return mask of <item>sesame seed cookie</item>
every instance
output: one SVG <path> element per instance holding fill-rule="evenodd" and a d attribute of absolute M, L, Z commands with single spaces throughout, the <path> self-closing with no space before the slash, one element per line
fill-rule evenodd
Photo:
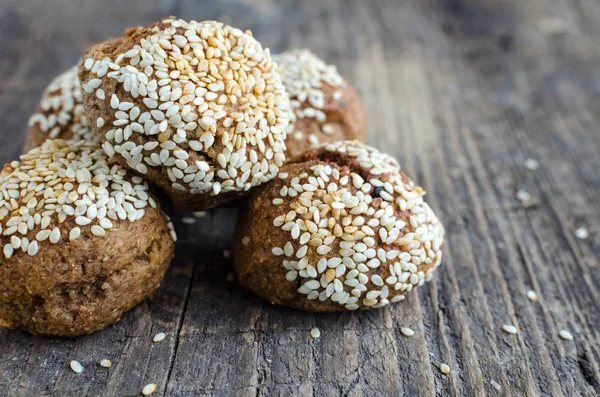
<path fill-rule="evenodd" d="M 104 150 L 118 162 L 142 175 L 165 190 L 178 208 L 188 210 L 201 210 L 226 204 L 251 189 L 273 178 L 285 160 L 285 138 L 290 115 L 289 103 L 275 63 L 271 61 L 270 53 L 247 32 L 213 21 L 189 22 L 171 17 L 146 27 L 128 30 L 126 36 L 94 46 L 80 60 L 79 71 L 86 113 L 94 130 L 101 138 Z"/>
<path fill-rule="evenodd" d="M 321 144 L 344 140 L 365 140 L 366 118 L 363 104 L 357 92 L 341 76 L 334 65 L 327 64 L 307 49 L 287 51 L 273 56 L 273 60 L 278 63 L 280 73 L 283 83 L 290 98 L 290 107 L 292 111 L 286 142 L 287 151 L 285 156 L 289 159 Z"/>
<path fill-rule="evenodd" d="M 97 143 L 47 140 L 43 145 L 21 156 L 20 160 L 5 165 L 0 175 L 0 326 L 23 329 L 35 334 L 74 335 L 90 333 L 116 321 L 126 312 L 153 292 L 163 278 L 173 255 L 175 234 L 170 222 L 161 212 L 141 177 L 131 175 L 120 165 L 109 165 L 107 156 Z"/>
<path fill-rule="evenodd" d="M 406 176 L 392 157 L 364 144 L 354 141 L 341 141 L 323 146 L 296 158 L 282 168 L 278 177 L 253 192 L 239 218 L 234 243 L 234 263 L 239 281 L 262 297 L 276 304 L 312 311 L 337 311 L 376 308 L 404 300 L 406 293 L 430 279 L 442 260 L 441 246 L 444 240 L 444 228 L 423 197 L 425 192 Z"/>
<path fill-rule="evenodd" d="M 30 117 L 24 147 L 25 152 L 39 146 L 47 139 L 62 139 L 85 140 L 96 143 L 97 137 L 89 127 L 84 111 L 81 89 L 77 74 L 78 68 L 74 66 L 54 79 L 44 91 L 37 112 Z"/>

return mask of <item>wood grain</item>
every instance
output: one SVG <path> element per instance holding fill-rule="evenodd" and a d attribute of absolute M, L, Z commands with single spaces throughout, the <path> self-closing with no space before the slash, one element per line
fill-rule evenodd
<path fill-rule="evenodd" d="M 584 0 L 414 0 L 248 1 L 234 0 L 66 1 L 33 2 L 5 0 L 0 7 L 0 162 L 18 157 L 29 112 L 34 110 L 42 89 L 55 75 L 73 65 L 88 45 L 120 34 L 128 26 L 144 24 L 170 14 L 198 20 L 218 19 L 253 31 L 255 36 L 274 51 L 307 46 L 338 68 L 361 92 L 369 113 L 369 143 L 396 155 L 405 170 L 428 191 L 428 200 L 448 228 L 444 263 L 434 281 L 412 293 L 404 303 L 365 313 L 310 314 L 273 306 L 226 279 L 232 261 L 223 254 L 230 246 L 237 209 L 218 209 L 188 225 L 190 214 L 174 213 L 180 239 L 172 268 L 154 296 L 123 317 L 121 322 L 93 335 L 70 339 L 34 337 L 17 331 L 0 329 L 0 396 L 136 396 L 146 383 L 157 383 L 157 396 L 233 395 L 382 396 L 392 395 L 593 396 L 600 394 L 600 209 L 600 67 L 600 3 Z M 515 198 L 519 189 L 532 194 L 537 205 L 526 208 Z M 86 367 L 81 375 L 73 373 L 67 364 L 75 358 Z M 584 225 L 591 233 L 587 240 L 578 240 L 573 232 Z M 515 324 L 520 333 L 511 336 L 499 330 L 503 324 Z M 532 157 L 541 163 L 537 171 L 526 170 L 523 162 Z M 152 344 L 152 336 L 161 331 L 168 334 L 164 342 Z M 575 340 L 563 341 L 557 333 L 568 328 Z M 531 303 L 524 294 L 533 288 L 541 299 Z M 321 338 L 313 340 L 308 333 L 313 326 L 321 329 Z M 408 339 L 399 330 L 408 325 L 417 333 Z M 105 357 L 114 363 L 109 370 L 97 365 Z M 439 372 L 442 362 L 453 368 L 447 376 Z"/>

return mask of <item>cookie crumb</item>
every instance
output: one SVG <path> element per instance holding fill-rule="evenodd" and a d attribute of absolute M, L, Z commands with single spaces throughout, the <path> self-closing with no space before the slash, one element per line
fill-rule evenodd
<path fill-rule="evenodd" d="M 538 300 L 538 296 L 536 292 L 532 290 L 528 290 L 526 294 L 528 299 L 533 302 L 537 302 Z"/>
<path fill-rule="evenodd" d="M 502 326 L 502 330 L 505 331 L 505 332 L 513 335 L 518 333 L 518 331 L 516 327 L 512 325 L 510 325 L 506 324 Z"/>
<path fill-rule="evenodd" d="M 585 227 L 581 227 L 575 230 L 575 236 L 579 239 L 586 239 L 589 237 L 589 233 L 587 229 Z"/>
<path fill-rule="evenodd" d="M 100 361 L 100 365 L 105 368 L 110 368 L 112 366 L 112 362 L 111 361 L 107 359 L 104 359 Z"/>
<path fill-rule="evenodd" d="M 319 338 L 321 334 L 320 329 L 316 327 L 311 329 L 310 334 L 313 339 L 315 339 Z"/>
<path fill-rule="evenodd" d="M 154 393 L 157 387 L 157 385 L 152 383 L 153 384 L 148 384 L 143 388 L 142 393 L 145 396 L 152 395 L 150 394 Z"/>
<path fill-rule="evenodd" d="M 524 165 L 526 169 L 531 170 L 533 171 L 538 169 L 539 167 L 539 163 L 537 160 L 530 158 L 529 158 L 525 160 Z"/>
<path fill-rule="evenodd" d="M 563 339 L 566 340 L 571 341 L 573 340 L 573 336 L 569 331 L 565 330 L 560 330 L 559 332 L 559 336 Z"/>
<path fill-rule="evenodd" d="M 235 281 L 235 277 L 236 278 L 234 273 L 233 272 L 229 272 L 226 277 L 226 279 L 228 282 L 232 282 Z"/>
<path fill-rule="evenodd" d="M 82 373 L 84 370 L 84 368 L 81 363 L 75 360 L 72 360 L 70 363 L 70 367 L 73 371 L 74 372 L 78 374 Z"/>
<path fill-rule="evenodd" d="M 411 328 L 407 327 L 402 327 L 400 330 L 404 335 L 410 337 L 414 335 L 415 333 Z"/>
<path fill-rule="evenodd" d="M 154 344 L 155 343 L 163 341 L 165 339 L 166 335 L 166 334 L 162 332 L 157 334 L 156 334 L 153 339 Z"/>
<path fill-rule="evenodd" d="M 440 370 L 442 374 L 448 374 L 450 371 L 450 367 L 446 364 L 444 363 L 440 365 Z"/>

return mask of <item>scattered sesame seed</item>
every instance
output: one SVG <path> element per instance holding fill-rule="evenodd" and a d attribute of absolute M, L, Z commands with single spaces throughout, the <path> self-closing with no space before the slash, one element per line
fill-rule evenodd
<path fill-rule="evenodd" d="M 231 256 L 231 251 L 227 249 L 224 249 L 222 253 L 224 258 L 230 258 Z"/>
<path fill-rule="evenodd" d="M 569 331 L 565 330 L 560 330 L 559 333 L 559 335 L 562 339 L 571 341 L 573 340 L 573 336 Z"/>
<path fill-rule="evenodd" d="M 156 334 L 153 339 L 154 344 L 155 343 L 163 341 L 165 339 L 166 335 L 166 334 L 162 332 L 157 334 Z"/>
<path fill-rule="evenodd" d="M 194 224 L 196 223 L 196 219 L 193 217 L 182 217 L 181 220 L 182 223 L 185 224 Z"/>
<path fill-rule="evenodd" d="M 206 216 L 207 212 L 205 211 L 197 211 L 193 212 L 193 215 L 197 218 L 202 218 Z"/>
<path fill-rule="evenodd" d="M 444 363 L 440 365 L 440 370 L 442 374 L 448 374 L 450 371 L 450 367 L 446 364 Z"/>
<path fill-rule="evenodd" d="M 410 328 L 406 327 L 402 327 L 400 330 L 404 335 L 410 337 L 414 335 L 416 333 Z"/>
<path fill-rule="evenodd" d="M 528 290 L 527 293 L 527 297 L 530 301 L 535 302 L 539 301 L 538 300 L 538 296 L 536 292 L 532 290 Z"/>
<path fill-rule="evenodd" d="M 528 203 L 530 202 L 532 198 L 530 194 L 526 191 L 522 190 L 519 190 L 516 195 L 518 200 L 522 203 Z"/>
<path fill-rule="evenodd" d="M 156 391 L 157 385 L 152 383 L 153 384 L 148 384 L 142 389 L 142 393 L 145 397 L 146 396 L 153 394 Z"/>
<path fill-rule="evenodd" d="M 242 239 L 242 243 L 245 247 L 250 241 L 250 238 L 248 236 L 244 236 Z"/>
<path fill-rule="evenodd" d="M 502 390 L 502 388 L 500 384 L 494 380 L 491 380 L 490 383 L 495 390 L 500 391 Z"/>
<path fill-rule="evenodd" d="M 506 324 L 502 326 L 502 330 L 507 333 L 512 334 L 517 334 L 518 331 L 516 327 L 512 325 L 508 325 Z"/>
<path fill-rule="evenodd" d="M 111 361 L 107 359 L 104 359 L 100 361 L 100 364 L 102 367 L 109 368 L 112 366 L 112 362 Z"/>
<path fill-rule="evenodd" d="M 587 229 L 585 227 L 581 227 L 575 230 L 575 236 L 579 239 L 586 239 L 589 237 L 589 233 Z"/>
<path fill-rule="evenodd" d="M 524 165 L 526 169 L 531 170 L 537 170 L 539 167 L 539 163 L 538 161 L 534 159 L 529 158 L 525 160 Z"/>
<path fill-rule="evenodd" d="M 310 334 L 313 339 L 315 339 L 319 338 L 321 334 L 320 329 L 316 327 L 311 329 Z"/>
<path fill-rule="evenodd" d="M 74 372 L 78 374 L 82 373 L 84 370 L 84 368 L 81 363 L 75 360 L 72 360 L 70 363 L 70 367 L 73 371 Z"/>

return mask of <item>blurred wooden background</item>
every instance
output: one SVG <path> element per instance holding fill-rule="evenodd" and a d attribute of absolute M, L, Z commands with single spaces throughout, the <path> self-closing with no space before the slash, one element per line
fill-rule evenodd
<path fill-rule="evenodd" d="M 234 282 L 225 281 L 232 264 L 228 254 L 236 209 L 212 211 L 192 224 L 188 214 L 176 214 L 180 242 L 172 269 L 156 294 L 127 315 L 118 324 L 93 335 L 72 339 L 42 338 L 11 330 L 0 330 L 0 396 L 136 396 L 147 383 L 157 383 L 157 395 L 182 396 L 213 395 L 415 396 L 536 395 L 594 396 L 600 394 L 600 157 L 600 3 L 592 0 L 389 0 L 385 1 L 165 0 L 3 0 L 0 5 L 0 162 L 18 157 L 28 116 L 35 108 L 41 92 L 54 76 L 76 63 L 80 54 L 91 44 L 121 34 L 126 27 L 150 22 L 171 14 L 195 20 L 216 19 L 253 30 L 256 37 L 275 52 L 294 47 L 308 47 L 333 64 L 361 91 L 369 112 L 369 143 L 394 154 L 409 174 L 428 191 L 428 200 L 448 227 L 444 263 L 434 280 L 400 304 L 372 312 L 319 315 L 283 309 L 257 299 Z M 532 205 L 524 205 L 515 196 L 520 189 L 532 194 Z M 79 360 L 86 368 L 79 376 L 69 369 L 69 360 Z M 513 324 L 521 330 L 514 337 L 499 330 L 503 324 Z M 582 226 L 590 230 L 588 239 L 577 239 L 574 231 Z M 530 288 L 539 293 L 539 303 L 530 302 L 525 295 Z M 570 330 L 575 340 L 567 341 L 557 336 L 560 329 Z M 525 168 L 528 157 L 540 161 L 536 172 Z M 308 333 L 313 326 L 321 329 L 321 337 L 313 341 Z M 408 339 L 399 330 L 408 325 L 417 332 Z M 152 336 L 166 331 L 165 341 L 153 345 Z M 114 363 L 109 370 L 97 365 L 105 357 Z M 452 367 L 448 376 L 439 372 L 441 362 Z"/>

